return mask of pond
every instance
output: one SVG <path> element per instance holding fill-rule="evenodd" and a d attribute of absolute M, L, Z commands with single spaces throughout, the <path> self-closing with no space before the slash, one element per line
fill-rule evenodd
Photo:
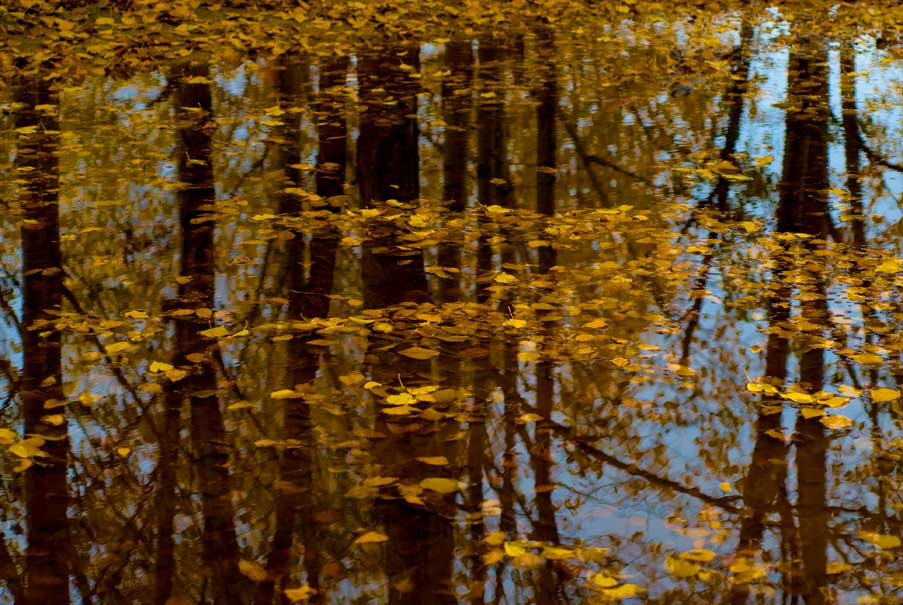
<path fill-rule="evenodd" d="M 0 108 L 0 599 L 7 603 L 318 604 L 725 603 L 903 603 L 903 362 L 903 169 L 902 8 L 866 3 L 624 2 L 234 2 L 18 2 L 0 9 Z"/>

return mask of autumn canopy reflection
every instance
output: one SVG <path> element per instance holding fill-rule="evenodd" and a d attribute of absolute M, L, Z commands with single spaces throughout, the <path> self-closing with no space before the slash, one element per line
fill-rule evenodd
<path fill-rule="evenodd" d="M 0 9 L 3 129 L 0 271 L 0 459 L 3 491 L 0 594 L 15 605 L 46 603 L 389 603 L 393 604 L 610 603 L 897 603 L 901 601 L 902 281 L 900 128 L 901 8 L 861 3 L 533 2 L 316 3 L 50 2 L 20 0 Z"/>

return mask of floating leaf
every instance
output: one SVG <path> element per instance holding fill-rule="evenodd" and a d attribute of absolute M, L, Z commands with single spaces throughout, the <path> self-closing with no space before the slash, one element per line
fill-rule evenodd
<path fill-rule="evenodd" d="M 220 325 L 215 327 L 208 329 L 200 331 L 199 334 L 205 337 L 210 338 L 215 338 L 228 336 L 229 334 L 228 330 L 224 326 Z"/>
<path fill-rule="evenodd" d="M 611 588 L 617 586 L 618 580 L 601 572 L 591 575 L 591 581 L 597 586 L 604 589 Z"/>
<path fill-rule="evenodd" d="M 497 283 L 506 285 L 515 283 L 519 280 L 514 276 L 510 274 L 502 272 L 498 274 L 494 277 L 494 281 Z"/>
<path fill-rule="evenodd" d="M 288 588 L 283 591 L 286 596 L 290 601 L 295 602 L 308 600 L 318 591 L 306 584 L 296 588 Z"/>
<path fill-rule="evenodd" d="M 501 550 L 497 549 L 493 549 L 483 554 L 482 559 L 484 565 L 491 565 L 499 562 L 504 559 L 505 553 Z"/>
<path fill-rule="evenodd" d="M 252 561 L 241 559 L 238 564 L 239 572 L 255 582 L 262 582 L 268 579 L 268 574 L 265 568 L 264 568 L 258 563 Z"/>
<path fill-rule="evenodd" d="M 525 413 L 518 417 L 517 420 L 520 423 L 529 423 L 536 422 L 543 419 L 543 416 L 533 413 Z"/>
<path fill-rule="evenodd" d="M 871 389 L 869 393 L 873 402 L 878 403 L 893 401 L 900 397 L 900 391 L 892 388 L 881 387 L 879 388 Z"/>
<path fill-rule="evenodd" d="M 686 551 L 680 554 L 679 558 L 691 561 L 706 563 L 714 559 L 716 553 L 707 549 L 694 549 L 692 550 Z"/>
<path fill-rule="evenodd" d="M 437 466 L 442 466 L 450 464 L 448 460 L 445 456 L 431 456 L 429 457 L 417 457 L 416 460 L 420 462 L 428 465 Z"/>
<path fill-rule="evenodd" d="M 513 557 L 521 556 L 527 552 L 524 546 L 517 542 L 505 542 L 504 547 L 505 552 L 508 556 Z"/>
<path fill-rule="evenodd" d="M 865 541 L 874 545 L 881 549 L 891 549 L 901 547 L 901 540 L 899 536 L 887 535 L 869 531 L 861 531 L 858 536 Z"/>
<path fill-rule="evenodd" d="M 461 487 L 458 481 L 450 478 L 434 477 L 430 478 L 426 478 L 419 482 L 419 485 L 425 489 L 435 491 L 441 494 L 449 494 L 458 491 Z"/>
<path fill-rule="evenodd" d="M 664 566 L 667 572 L 673 576 L 679 578 L 686 578 L 694 576 L 701 570 L 700 566 L 693 561 L 682 558 L 677 558 L 669 556 L 665 558 Z"/>
<path fill-rule="evenodd" d="M 379 543 L 388 541 L 388 535 L 374 531 L 368 531 L 354 540 L 353 544 L 357 545 Z"/>
<path fill-rule="evenodd" d="M 301 393 L 292 389 L 279 389 L 281 390 L 274 391 L 269 394 L 272 399 L 297 399 L 303 397 L 303 393 Z"/>
<path fill-rule="evenodd" d="M 829 416 L 821 417 L 820 421 L 825 427 L 836 430 L 840 429 L 847 428 L 853 425 L 853 421 L 848 417 L 841 415 L 833 415 Z"/>
<path fill-rule="evenodd" d="M 171 370 L 175 367 L 168 363 L 157 361 L 152 361 L 149 367 L 149 371 L 152 373 L 163 372 Z"/>
<path fill-rule="evenodd" d="M 119 341 L 121 342 L 116 342 L 109 345 L 105 346 L 106 353 L 111 355 L 135 349 L 136 347 L 132 343 L 125 341 Z"/>
<path fill-rule="evenodd" d="M 8 445 L 14 443 L 18 437 L 16 432 L 6 428 L 0 428 L 0 445 Z"/>
<path fill-rule="evenodd" d="M 610 598 L 621 599 L 631 598 L 644 593 L 645 589 L 635 584 L 622 584 L 622 585 L 612 588 L 607 589 L 603 588 L 602 593 Z"/>
<path fill-rule="evenodd" d="M 400 354 L 413 359 L 420 360 L 427 360 L 438 356 L 440 352 L 433 350 L 427 349 L 420 347 L 411 347 L 398 352 Z"/>
<path fill-rule="evenodd" d="M 124 316 L 133 319 L 146 319 L 149 317 L 147 312 L 136 310 L 131 310 L 124 313 Z"/>

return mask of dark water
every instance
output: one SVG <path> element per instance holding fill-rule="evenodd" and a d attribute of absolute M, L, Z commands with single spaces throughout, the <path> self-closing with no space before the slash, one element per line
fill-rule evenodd
<path fill-rule="evenodd" d="M 224 41 L 217 53 L 174 52 L 142 69 L 116 70 L 104 52 L 88 51 L 64 74 L 51 59 L 15 66 L 2 92 L 0 297 L 1 591 L 5 602 L 26 603 L 493 603 L 902 603 L 900 461 L 903 450 L 901 249 L 900 60 L 887 31 L 842 23 L 823 33 L 824 10 L 717 11 L 644 21 L 627 2 L 620 21 L 492 27 L 432 36 L 373 35 L 357 46 L 315 47 L 316 38 L 261 54 Z"/>

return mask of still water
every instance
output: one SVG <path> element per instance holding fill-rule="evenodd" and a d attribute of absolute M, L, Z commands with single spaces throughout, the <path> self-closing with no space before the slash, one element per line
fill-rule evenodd
<path fill-rule="evenodd" d="M 891 15 L 863 5 L 647 6 L 496 6 L 350 3 L 350 10 L 242 8 L 204 13 L 197 3 L 139 4 L 121 12 L 89 6 L 37 14 L 3 12 L 10 35 L 0 48 L 6 83 L 0 91 L 0 478 L 0 597 L 9 603 L 324 604 L 807 603 L 901 604 L 903 352 L 901 58 Z"/>

